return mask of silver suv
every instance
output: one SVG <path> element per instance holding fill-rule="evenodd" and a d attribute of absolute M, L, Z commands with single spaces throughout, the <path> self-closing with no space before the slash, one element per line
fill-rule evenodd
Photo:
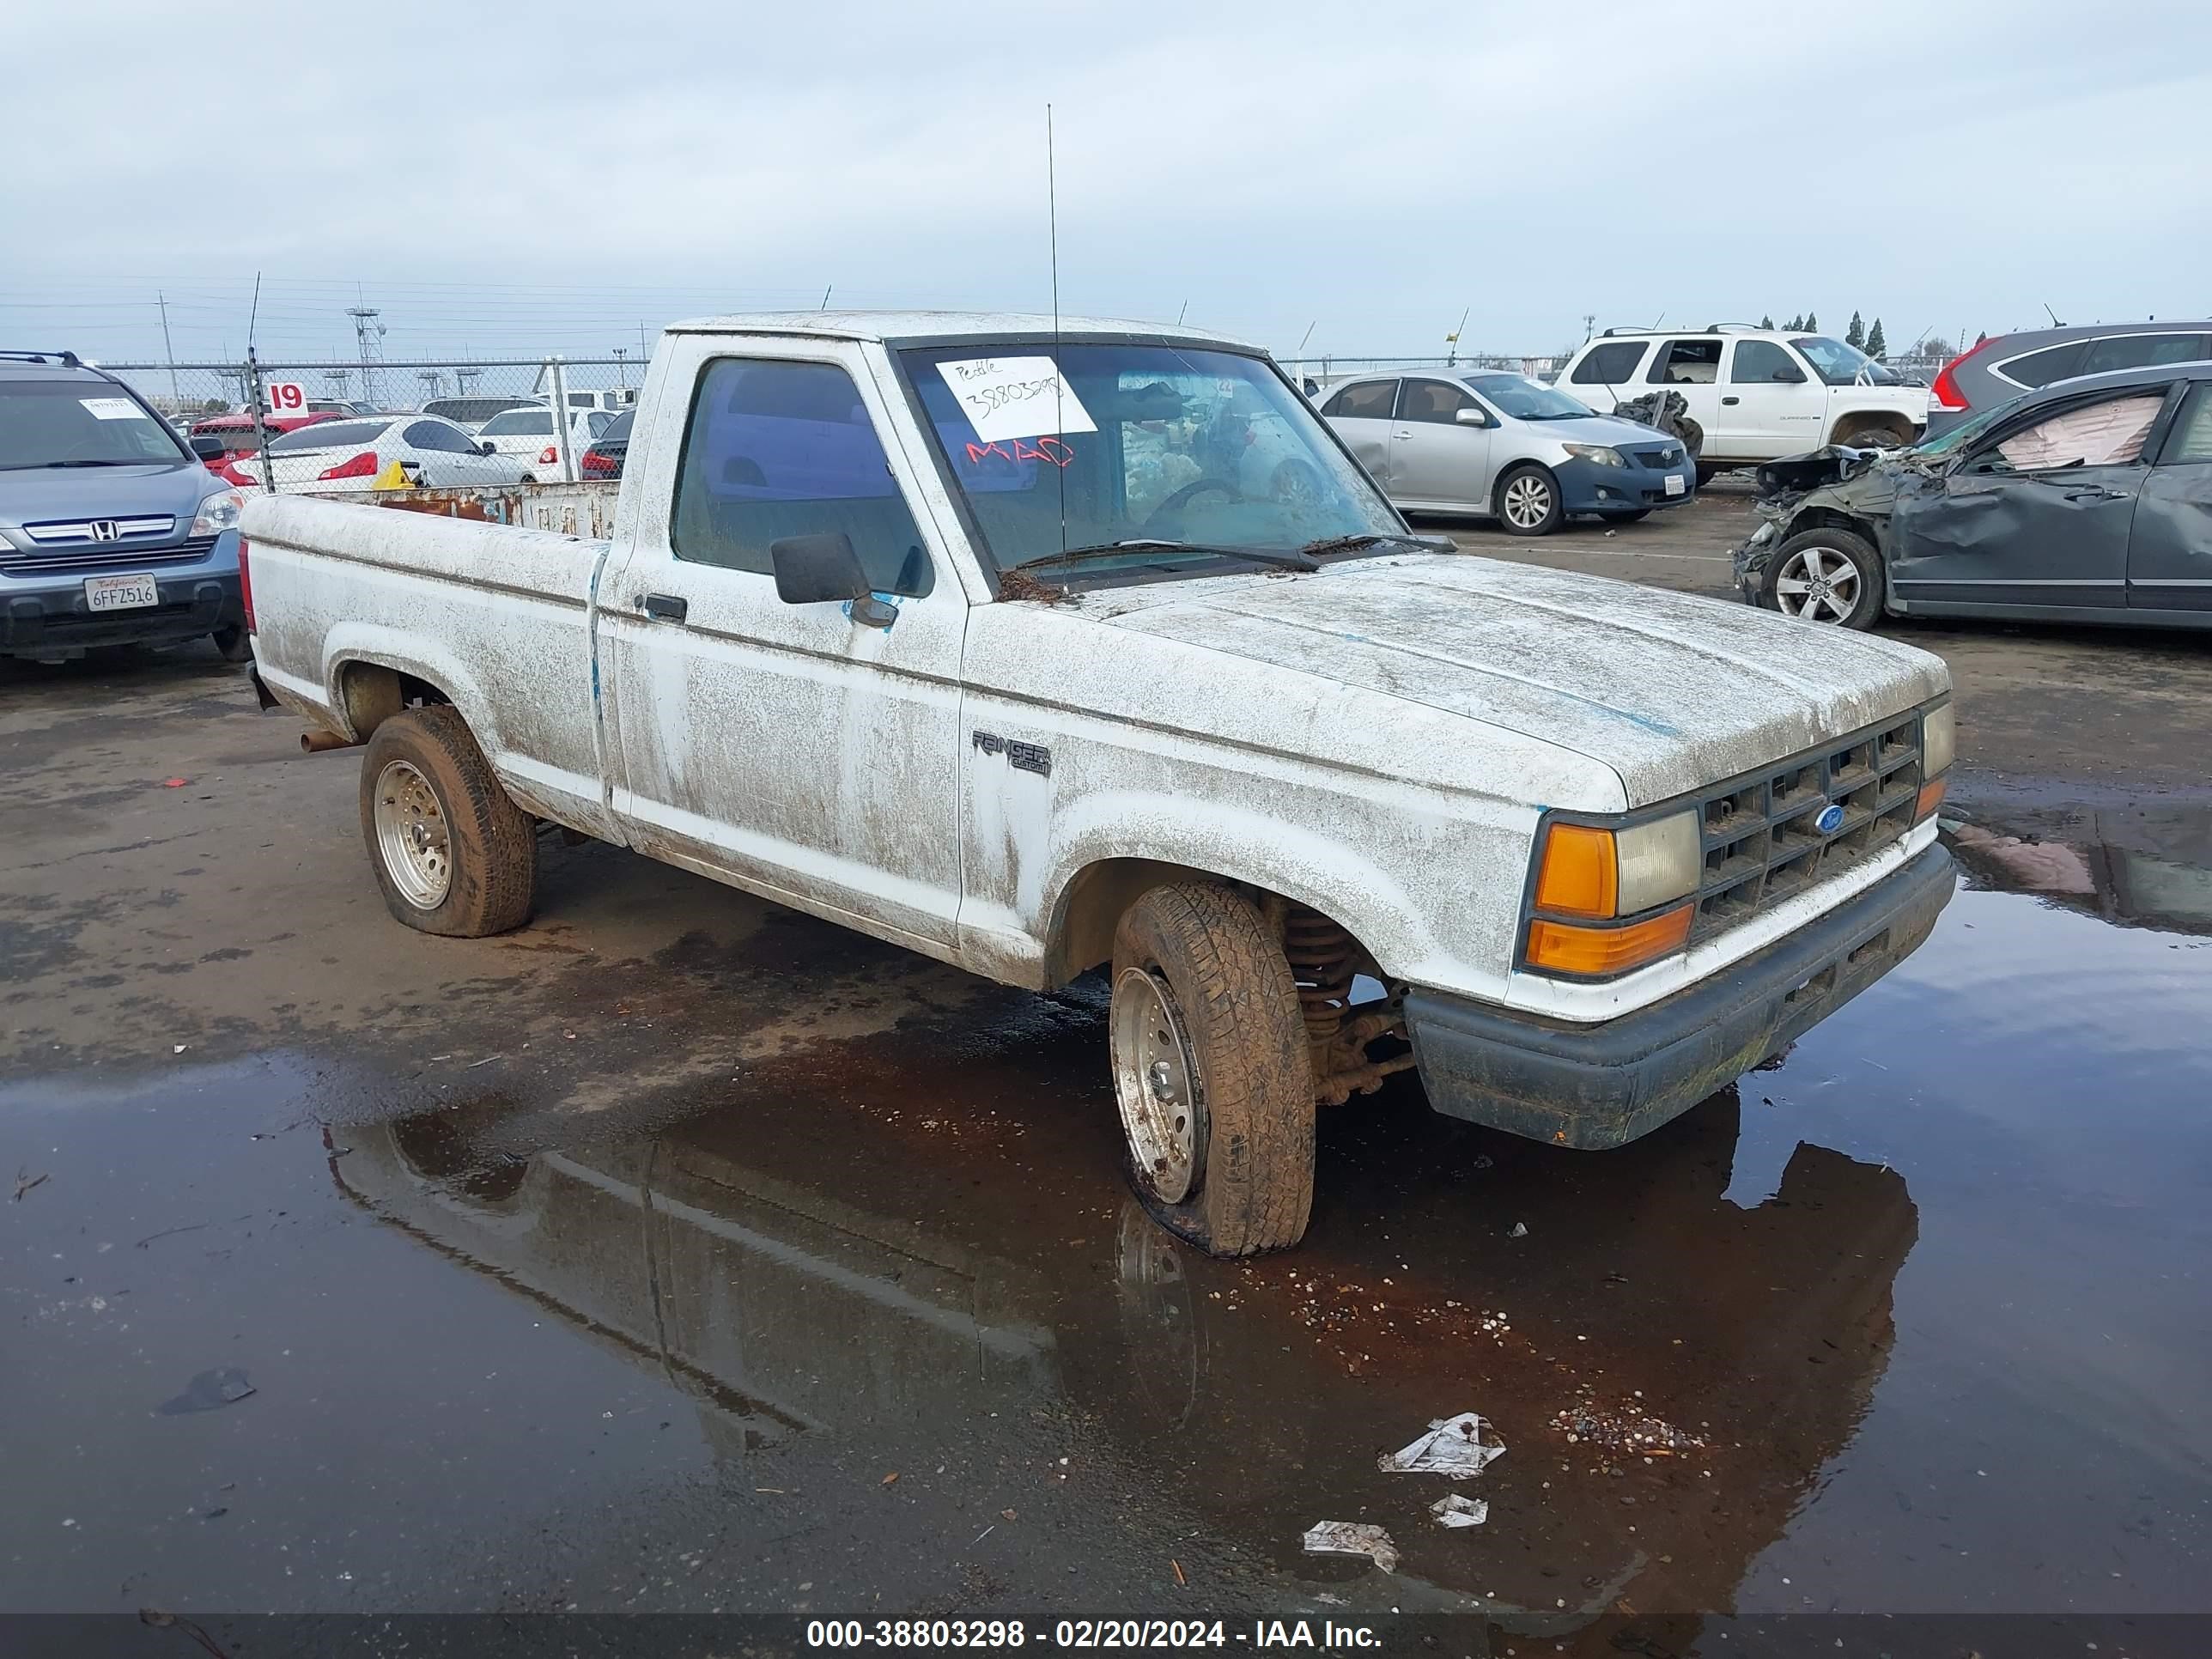
<path fill-rule="evenodd" d="M 1700 482 L 1727 468 L 1753 465 L 1836 443 L 1881 448 L 1911 443 L 1927 426 L 1929 392 L 1842 342 L 1820 336 L 1718 324 L 1701 331 L 1610 330 L 1585 342 L 1562 370 L 1556 385 L 1601 410 L 1657 390 L 1680 394 L 1696 430 L 1684 429 L 1698 457 Z"/>

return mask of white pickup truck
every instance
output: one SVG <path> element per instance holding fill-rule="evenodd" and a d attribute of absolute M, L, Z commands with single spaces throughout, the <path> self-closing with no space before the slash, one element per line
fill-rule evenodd
<path fill-rule="evenodd" d="M 365 742 L 360 822 L 393 915 L 427 933 L 486 935 L 528 920 L 538 823 L 549 820 L 1014 985 L 1043 990 L 1106 969 L 1110 1073 L 1135 1190 L 1164 1225 L 1217 1254 L 1290 1246 L 1304 1233 L 1312 1192 L 1316 1113 L 1415 1066 L 1436 1109 L 1566 1147 L 1608 1148 L 1651 1130 L 1778 1050 L 1915 949 L 1954 890 L 1934 817 L 1954 747 L 1948 675 L 1936 657 L 1877 638 L 1802 629 L 1753 609 L 1450 552 L 1415 535 L 1262 351 L 1185 331 L 1004 315 L 814 313 L 711 319 L 667 331 L 641 396 L 611 538 L 605 541 L 301 497 L 256 496 L 243 519 L 259 685 L 311 723 L 313 747 Z"/>

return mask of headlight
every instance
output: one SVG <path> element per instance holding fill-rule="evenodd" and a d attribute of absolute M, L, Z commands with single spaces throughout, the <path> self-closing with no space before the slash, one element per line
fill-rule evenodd
<path fill-rule="evenodd" d="M 1617 974 L 1679 949 L 1686 942 L 1696 907 L 1686 902 L 1661 908 L 1696 892 L 1703 858 L 1699 815 L 1692 809 L 1620 830 L 1560 823 L 1550 825 L 1543 836 L 1525 954 L 1530 966 L 1583 975 Z M 1585 918 L 1605 926 L 1585 926 L 1553 917 Z"/>
<path fill-rule="evenodd" d="M 243 493 L 236 489 L 228 489 L 206 496 L 201 502 L 188 533 L 192 537 L 214 536 L 235 528 L 238 525 L 244 500 Z"/>
<path fill-rule="evenodd" d="M 1955 721 L 1953 704 L 1947 702 L 1925 713 L 1923 723 L 1923 775 L 1929 778 L 1942 774 L 1951 767 L 1955 757 Z"/>
<path fill-rule="evenodd" d="M 1619 450 L 1611 447 L 1566 442 L 1561 445 L 1570 456 L 1601 465 L 1618 467 L 1626 465 Z"/>
<path fill-rule="evenodd" d="M 1944 798 L 1948 783 L 1947 774 L 1955 757 L 1955 721 L 1952 702 L 1929 710 L 1923 717 L 1922 740 L 1922 783 L 1916 805 L 1914 823 L 1923 821 L 1936 811 Z"/>

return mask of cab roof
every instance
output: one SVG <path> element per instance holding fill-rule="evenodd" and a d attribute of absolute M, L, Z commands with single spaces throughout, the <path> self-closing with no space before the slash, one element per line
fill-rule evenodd
<path fill-rule="evenodd" d="M 907 346 L 975 340 L 1048 341 L 1055 337 L 1092 339 L 1107 337 L 1221 346 L 1249 353 L 1261 349 L 1231 337 L 1171 325 L 1131 320 L 1045 314 L 998 312 L 825 310 L 740 313 L 691 319 L 669 325 L 667 333 L 750 333 L 839 339 Z"/>

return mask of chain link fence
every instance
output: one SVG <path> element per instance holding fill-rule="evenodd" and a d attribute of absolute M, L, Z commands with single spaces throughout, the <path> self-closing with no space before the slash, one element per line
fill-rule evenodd
<path fill-rule="evenodd" d="M 611 482 L 620 475 L 619 450 L 597 448 L 636 401 L 646 364 L 624 355 L 602 359 L 562 358 L 422 362 L 125 362 L 103 364 L 179 426 L 213 470 L 242 487 L 331 495 L 367 490 L 495 489 L 522 483 Z"/>

